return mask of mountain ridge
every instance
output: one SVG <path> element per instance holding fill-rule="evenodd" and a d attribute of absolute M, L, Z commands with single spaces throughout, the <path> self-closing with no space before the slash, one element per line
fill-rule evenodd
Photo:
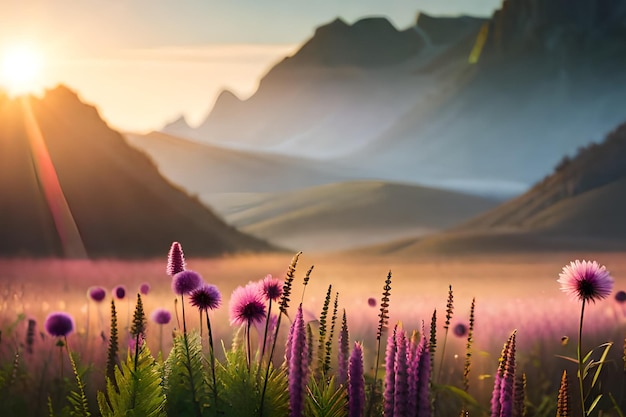
<path fill-rule="evenodd" d="M 4 237 L 0 249 L 1 255 L 64 256 L 81 256 L 67 252 L 67 229 L 59 222 L 60 216 L 75 224 L 74 245 L 84 245 L 85 255 L 91 257 L 138 257 L 161 256 L 175 240 L 188 245 L 190 254 L 212 256 L 242 251 L 266 251 L 274 249 L 269 244 L 245 235 L 226 225 L 209 210 L 161 177 L 153 163 L 142 153 L 128 146 L 121 134 L 113 130 L 100 117 L 96 108 L 82 102 L 75 92 L 63 85 L 47 91 L 42 98 L 30 97 L 4 102 L 0 116 L 13 130 L 4 132 L 0 146 L 5 160 L 33 160 L 29 175 L 23 169 L 10 174 L 0 185 L 3 197 L 0 207 Z M 20 226 L 31 221 L 26 202 L 19 202 L 19 195 L 28 192 L 38 196 L 39 217 L 48 218 L 37 232 L 23 233 Z M 39 233 L 49 237 L 46 244 L 32 243 Z M 33 140 L 33 134 L 41 136 Z"/>

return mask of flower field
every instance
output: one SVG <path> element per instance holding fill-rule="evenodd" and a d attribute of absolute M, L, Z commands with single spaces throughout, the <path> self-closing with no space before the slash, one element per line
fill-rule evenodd
<path fill-rule="evenodd" d="M 159 259 L 144 261 L 97 260 L 84 261 L 0 259 L 0 416 L 122 416 L 417 416 L 521 416 L 584 415 L 606 415 L 620 415 L 626 404 L 624 341 L 626 334 L 626 262 L 620 253 L 522 255 L 499 257 L 404 259 L 273 254 L 185 260 L 180 247 Z M 595 259 L 609 271 L 586 269 L 562 270 L 574 259 Z M 580 320 L 584 313 L 582 344 L 579 349 Z M 581 367 L 584 375 L 582 386 L 577 375 Z"/>

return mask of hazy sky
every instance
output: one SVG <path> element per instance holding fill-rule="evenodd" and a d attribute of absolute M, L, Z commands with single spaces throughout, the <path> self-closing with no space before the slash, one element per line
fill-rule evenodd
<path fill-rule="evenodd" d="M 434 14 L 469 14 L 487 16 L 500 4 L 499 0 L 214 0 L 1 0 L 0 51 L 11 44 L 25 42 L 39 49 L 43 56 L 43 73 L 38 81 L 43 87 L 62 82 L 78 90 L 84 99 L 97 105 L 105 117 L 116 127 L 142 130 L 160 127 L 166 121 L 184 113 L 192 123 L 198 123 L 209 110 L 219 90 L 227 87 L 244 99 L 253 92 L 260 77 L 279 59 L 292 52 L 312 35 L 314 28 L 339 16 L 351 23 L 364 16 L 385 15 L 400 29 L 412 25 L 419 10 Z"/>

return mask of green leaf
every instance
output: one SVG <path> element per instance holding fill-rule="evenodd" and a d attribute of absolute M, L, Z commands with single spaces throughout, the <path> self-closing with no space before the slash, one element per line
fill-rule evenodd
<path fill-rule="evenodd" d="M 592 381 L 591 387 L 594 387 L 599 377 L 599 376 L 604 364 L 609 351 L 613 344 L 613 342 L 609 342 L 599 346 L 600 347 L 604 347 L 604 350 L 601 356 L 599 361 L 595 363 L 598 365 Z"/>
<path fill-rule="evenodd" d="M 471 406 L 476 407 L 480 407 L 480 405 L 475 398 L 463 390 L 455 386 L 449 385 L 434 385 L 433 388 L 434 390 L 443 391 L 447 391 L 455 395 L 465 403 Z"/>
<path fill-rule="evenodd" d="M 106 395 L 102 392 L 98 392 L 97 398 L 100 411 L 103 417 L 165 417 L 166 399 L 162 388 L 161 367 L 152 356 L 147 346 L 144 342 L 141 347 L 136 362 L 133 354 L 129 351 L 127 358 L 120 368 L 115 368 L 115 380 L 117 384 L 118 390 L 111 379 L 107 377 L 107 388 Z M 135 362 L 137 366 L 135 372 Z"/>
<path fill-rule="evenodd" d="M 594 400 L 590 406 L 587 411 L 587 415 L 590 415 L 591 413 L 597 405 L 601 398 L 602 398 L 602 394 L 598 394 L 598 395 Z"/>
<path fill-rule="evenodd" d="M 617 402 L 612 393 L 609 392 L 609 396 L 612 403 L 619 417 L 624 417 L 624 414 L 617 403 Z"/>
<path fill-rule="evenodd" d="M 84 386 L 76 365 L 73 354 L 71 352 L 69 355 L 71 366 L 77 382 L 77 387 L 78 391 L 71 391 L 67 398 L 69 402 L 72 407 L 70 414 L 73 417 L 90 417 L 91 415 L 88 408 L 88 402 L 84 390 Z"/>
<path fill-rule="evenodd" d="M 308 395 L 306 399 L 306 415 L 316 417 L 343 417 L 347 416 L 348 406 L 347 393 L 346 388 L 342 385 L 336 387 L 334 376 L 326 383 L 323 381 L 317 381 L 313 378 L 310 379 L 307 389 Z"/>
<path fill-rule="evenodd" d="M 210 392 L 208 363 L 202 352 L 202 348 L 198 332 L 194 331 L 186 335 L 180 334 L 175 337 L 172 349 L 165 363 L 165 393 L 167 400 L 167 407 L 168 415 L 177 416 L 201 416 L 210 414 L 210 408 L 216 409 L 216 404 L 212 405 Z"/>

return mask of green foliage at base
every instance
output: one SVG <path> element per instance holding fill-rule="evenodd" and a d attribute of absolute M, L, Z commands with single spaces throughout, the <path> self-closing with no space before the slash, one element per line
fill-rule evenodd
<path fill-rule="evenodd" d="M 107 379 L 107 390 L 106 395 L 102 392 L 98 392 L 98 403 L 100 411 L 103 417 L 165 417 L 165 397 L 163 389 L 163 382 L 161 376 L 161 366 L 152 356 L 147 346 L 143 343 L 137 358 L 137 366 L 135 371 L 135 357 L 129 352 L 127 359 L 120 368 L 115 368 L 115 380 L 119 391 L 111 380 Z"/>

